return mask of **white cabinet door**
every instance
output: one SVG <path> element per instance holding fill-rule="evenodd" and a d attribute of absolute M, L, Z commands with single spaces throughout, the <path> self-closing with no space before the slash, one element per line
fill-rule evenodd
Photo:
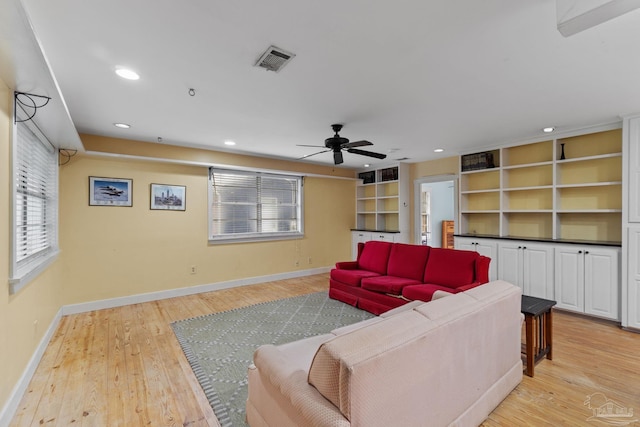
<path fill-rule="evenodd" d="M 640 329 L 640 227 L 629 227 L 628 232 L 627 261 L 627 294 L 626 303 L 627 313 L 623 322 L 623 326 L 638 329 Z"/>
<path fill-rule="evenodd" d="M 523 284 L 522 257 L 522 245 L 514 242 L 501 242 L 498 246 L 498 256 L 500 260 L 499 265 L 497 278 L 508 282 L 518 286 L 524 291 Z"/>
<path fill-rule="evenodd" d="M 497 274 L 498 270 L 498 246 L 496 241 L 492 239 L 481 239 L 465 237 L 454 237 L 454 245 L 455 249 L 475 251 L 482 255 L 490 258 L 491 260 L 489 268 L 489 281 L 497 280 L 498 276 Z"/>
<path fill-rule="evenodd" d="M 569 247 L 556 247 L 555 252 L 555 300 L 558 302 L 556 307 L 579 312 L 584 312 L 584 257 L 583 250 L 576 247 L 571 246 Z"/>
<path fill-rule="evenodd" d="M 584 248 L 584 260 L 585 300 L 584 305 L 585 313 L 611 319 L 618 320 L 620 311 L 619 286 L 618 274 L 619 268 L 619 255 L 620 251 L 618 249 L 596 248 Z"/>
<path fill-rule="evenodd" d="M 470 238 L 466 237 L 459 237 L 455 236 L 454 239 L 454 248 L 460 250 L 466 250 L 475 251 L 475 239 Z"/>
<path fill-rule="evenodd" d="M 357 259 L 358 249 L 358 243 L 363 241 L 363 243 L 367 241 L 372 240 L 372 232 L 356 231 L 352 231 L 352 259 L 355 260 Z"/>
<path fill-rule="evenodd" d="M 498 278 L 519 286 L 525 295 L 548 299 L 553 299 L 554 295 L 553 282 L 554 284 L 553 269 L 554 261 L 553 256 L 554 250 L 553 246 L 523 241 L 505 241 L 498 244 L 498 253 L 499 261 Z"/>
<path fill-rule="evenodd" d="M 556 293 L 557 307 L 614 320 L 620 320 L 620 283 L 619 279 L 620 259 L 620 250 L 616 248 L 607 248 L 591 246 L 565 246 L 556 248 L 556 284 L 555 289 Z"/>
<path fill-rule="evenodd" d="M 554 249 L 552 245 L 534 244 L 523 242 L 522 257 L 522 275 L 524 294 L 527 295 L 547 299 L 554 300 Z"/>

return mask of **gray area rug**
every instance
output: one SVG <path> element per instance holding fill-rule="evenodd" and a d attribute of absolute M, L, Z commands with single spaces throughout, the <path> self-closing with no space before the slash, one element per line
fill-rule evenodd
<path fill-rule="evenodd" d="M 375 315 L 329 298 L 327 291 L 312 294 L 264 303 L 220 313 L 216 313 L 175 322 L 171 325 L 188 360 L 219 421 L 223 427 L 232 426 L 245 426 L 245 407 L 247 395 L 247 368 L 252 362 L 253 351 L 262 344 L 281 344 L 328 332 L 336 328 L 370 318 Z"/>

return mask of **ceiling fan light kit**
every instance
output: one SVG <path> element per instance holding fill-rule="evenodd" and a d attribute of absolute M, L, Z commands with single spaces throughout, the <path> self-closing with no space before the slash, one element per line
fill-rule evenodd
<path fill-rule="evenodd" d="M 385 159 L 387 155 L 354 148 L 373 145 L 371 142 L 364 140 L 349 142 L 349 139 L 340 136 L 339 133 L 344 125 L 340 124 L 333 124 L 331 126 L 335 136 L 325 139 L 325 144 L 326 150 L 303 156 L 299 159 L 307 158 L 319 154 L 331 151 L 333 152 L 334 160 L 334 164 L 338 165 L 344 162 L 342 151 L 346 151 L 352 154 L 362 155 L 379 159 Z M 311 145 L 298 145 L 308 147 Z M 313 147 L 321 147 L 319 146 L 310 146 Z"/>

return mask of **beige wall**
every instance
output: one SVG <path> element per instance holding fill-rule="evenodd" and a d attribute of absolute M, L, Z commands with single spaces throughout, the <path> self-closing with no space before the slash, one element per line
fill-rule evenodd
<path fill-rule="evenodd" d="M 269 275 L 332 265 L 337 261 L 349 258 L 350 249 L 350 228 L 353 222 L 355 205 L 354 198 L 355 180 L 306 177 L 304 183 L 305 237 L 299 240 L 208 245 L 207 188 L 207 167 L 78 155 L 60 170 L 61 195 L 60 214 L 62 262 L 64 271 L 63 305 L 252 277 Z M 104 207 L 88 206 L 88 176 L 100 176 L 133 179 L 133 207 Z M 186 185 L 186 211 L 150 211 L 149 188 L 151 183 Z M 196 275 L 190 274 L 191 266 L 197 266 Z M 272 160 L 270 167 L 279 166 Z"/>
<path fill-rule="evenodd" d="M 0 207 L 0 245 L 0 277 L 4 278 L 4 287 L 0 294 L 0 409 L 5 404 L 38 345 L 59 309 L 60 305 L 61 274 L 60 261 L 56 262 L 24 289 L 14 295 L 8 294 L 10 231 L 10 205 L 11 183 L 10 159 L 11 104 L 13 100 L 12 92 L 1 79 L 0 82 L 0 172 Z"/>

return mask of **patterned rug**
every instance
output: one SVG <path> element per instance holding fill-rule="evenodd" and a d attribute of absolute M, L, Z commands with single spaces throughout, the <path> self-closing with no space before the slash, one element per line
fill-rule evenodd
<path fill-rule="evenodd" d="M 264 303 L 247 307 L 175 322 L 171 325 L 186 356 L 222 427 L 235 426 L 245 426 L 245 407 L 247 395 L 247 368 L 252 362 L 253 353 L 258 346 L 269 343 L 277 345 L 328 332 L 338 327 L 374 317 L 374 315 L 341 302 L 328 298 L 327 291 Z"/>

